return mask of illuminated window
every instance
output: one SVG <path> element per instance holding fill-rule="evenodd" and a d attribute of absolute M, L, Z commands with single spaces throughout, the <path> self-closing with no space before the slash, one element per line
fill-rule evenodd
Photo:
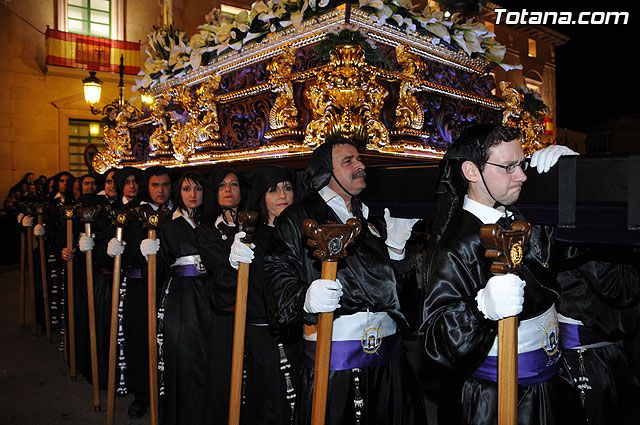
<path fill-rule="evenodd" d="M 537 55 L 536 47 L 536 40 L 532 39 L 528 39 L 528 56 L 530 57 L 534 57 L 534 59 Z"/>
<path fill-rule="evenodd" d="M 111 0 L 67 0 L 67 24 L 68 32 L 107 38 L 111 38 Z"/>
<path fill-rule="evenodd" d="M 100 121 L 78 120 L 70 119 L 68 128 L 69 130 L 69 171 L 73 174 L 77 176 L 85 174 L 89 171 L 85 161 L 87 154 L 86 150 L 95 147 L 101 147 L 96 150 L 102 150 L 104 146 L 102 142 L 104 136 L 103 131 L 103 125 Z"/>
<path fill-rule="evenodd" d="M 220 11 L 226 15 L 233 16 L 234 16 L 246 9 L 244 9 L 226 4 L 221 4 L 220 7 Z"/>

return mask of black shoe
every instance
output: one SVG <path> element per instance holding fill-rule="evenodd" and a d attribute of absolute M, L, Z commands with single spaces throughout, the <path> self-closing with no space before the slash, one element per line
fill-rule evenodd
<path fill-rule="evenodd" d="M 148 404 L 143 402 L 139 400 L 134 400 L 132 404 L 128 407 L 128 414 L 129 418 L 133 419 L 142 418 L 146 413 L 148 408 Z"/>

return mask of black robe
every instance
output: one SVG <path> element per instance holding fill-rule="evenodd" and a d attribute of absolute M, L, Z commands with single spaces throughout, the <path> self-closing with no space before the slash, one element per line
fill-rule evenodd
<path fill-rule="evenodd" d="M 267 245 L 273 232 L 273 228 L 261 223 L 256 230 L 254 240 L 254 258 L 250 267 L 247 306 L 247 321 L 245 343 L 246 394 L 240 417 L 243 424 L 256 424 L 286 425 L 290 424 L 302 362 L 302 343 L 301 334 L 287 335 L 277 334 L 269 323 L 264 294 L 263 276 L 264 256 Z"/>
<path fill-rule="evenodd" d="M 443 375 L 450 373 L 453 379 L 461 378 L 464 382 L 462 386 L 462 411 L 460 421 L 465 424 L 497 424 L 497 405 L 498 395 L 496 382 L 475 378 L 471 376 L 486 359 L 497 334 L 497 321 L 488 320 L 478 309 L 475 298 L 479 290 L 484 287 L 491 276 L 490 265 L 479 239 L 479 230 L 483 223 L 469 211 L 461 210 L 452 220 L 438 245 L 430 252 L 427 275 L 425 299 L 421 335 L 424 339 L 424 348 L 428 358 L 443 370 Z M 583 423 L 579 401 L 570 390 L 570 385 L 557 374 L 549 380 L 538 384 L 518 386 L 518 424 L 563 424 Z M 559 286 L 553 275 L 544 265 L 549 262 L 551 253 L 548 232 L 537 226 L 533 226 L 530 247 L 524 259 L 524 268 L 518 273 L 526 283 L 523 310 L 517 318 L 521 321 L 539 316 L 551 308 L 559 295 Z"/>
<path fill-rule="evenodd" d="M 201 223 L 196 230 L 196 237 L 202 260 L 208 272 L 212 277 L 209 296 L 214 307 L 214 311 L 211 331 L 209 335 L 212 351 L 208 374 L 215 384 L 209 400 L 209 423 L 219 423 L 223 424 L 228 422 L 231 374 L 232 355 L 234 324 L 234 314 L 237 280 L 234 271 L 229 264 L 229 258 L 230 248 L 237 230 L 237 226 L 229 226 L 222 221 L 218 223 L 217 227 L 212 223 Z"/>
<path fill-rule="evenodd" d="M 211 276 L 203 272 L 197 276 L 165 276 L 161 301 L 159 332 L 162 336 L 162 344 L 160 348 L 160 359 L 164 367 L 162 379 L 164 394 L 161 398 L 161 421 L 162 425 L 175 424 L 206 424 L 211 408 L 209 402 L 210 394 L 215 384 L 209 377 L 209 364 L 217 360 L 211 356 L 211 332 L 213 316 L 213 306 L 209 297 L 211 282 Z M 160 253 L 161 263 L 170 266 L 180 257 L 199 255 L 199 249 L 196 243 L 195 230 L 183 216 L 175 216 L 175 218 L 165 223 L 160 233 Z"/>
<path fill-rule="evenodd" d="M 306 313 L 303 309 L 307 289 L 312 282 L 321 277 L 321 262 L 315 258 L 306 243 L 302 228 L 303 220 L 310 218 L 321 224 L 340 221 L 334 212 L 318 194 L 314 193 L 287 208 L 279 217 L 264 260 L 268 302 L 278 328 L 285 332 L 299 330 L 303 324 L 317 324 L 318 315 Z M 389 362 L 374 366 L 330 371 L 327 404 L 327 424 L 355 423 L 357 411 L 361 413 L 361 424 L 426 424 L 426 415 L 421 388 L 404 351 Z M 363 222 L 363 228 L 353 245 L 348 248 L 349 257 L 338 262 L 337 279 L 341 282 L 344 294 L 340 301 L 341 307 L 335 311 L 335 317 L 368 311 L 373 312 L 385 312 L 395 323 L 400 332 L 408 330 L 408 324 L 401 310 L 398 297 L 396 272 L 383 239 L 377 230 L 377 235 Z M 314 368 L 304 365 L 302 373 L 294 417 L 294 424 L 306 424 L 310 422 Z M 361 397 L 364 404 L 362 408 L 356 408 L 354 401 Z"/>
<path fill-rule="evenodd" d="M 572 340 L 565 350 L 565 363 L 562 371 L 574 385 L 582 400 L 589 423 L 594 425 L 614 423 L 619 424 L 636 424 L 640 415 L 640 383 L 638 370 L 624 346 L 637 334 L 640 321 L 640 273 L 638 266 L 640 259 L 633 256 L 631 247 L 607 246 L 573 246 L 562 244 L 568 260 L 557 265 L 558 279 L 562 288 L 562 294 L 558 303 L 558 311 L 565 316 L 582 322 L 580 340 Z"/>

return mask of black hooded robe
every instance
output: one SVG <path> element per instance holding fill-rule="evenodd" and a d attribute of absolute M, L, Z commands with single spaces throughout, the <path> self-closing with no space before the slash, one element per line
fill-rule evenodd
<path fill-rule="evenodd" d="M 366 312 L 386 313 L 397 327 L 396 334 L 388 335 L 386 356 L 370 366 L 344 368 L 340 370 L 331 370 L 329 375 L 326 417 L 326 424 L 354 424 L 358 414 L 362 424 L 426 424 L 427 420 L 421 388 L 399 338 L 399 332 L 407 329 L 408 325 L 400 309 L 395 271 L 383 238 L 363 222 L 363 229 L 351 249 L 348 257 L 338 263 L 337 279 L 341 282 L 344 294 L 340 301 L 341 307 L 335 313 L 335 318 Z M 321 262 L 313 257 L 312 250 L 307 247 L 301 223 L 310 217 L 320 224 L 340 221 L 334 212 L 316 192 L 289 207 L 280 215 L 265 256 L 265 266 L 268 301 L 276 315 L 278 326 L 284 329 L 316 324 L 318 315 L 304 312 L 303 307 L 307 289 L 312 281 L 321 277 Z M 315 344 L 307 345 L 294 416 L 294 424 L 309 424 L 311 416 L 314 371 L 313 358 Z M 334 354 L 332 360 L 345 360 Z M 377 354 L 363 355 L 368 359 Z"/>
<path fill-rule="evenodd" d="M 213 315 L 213 307 L 209 297 L 212 277 L 203 268 L 196 264 L 184 264 L 172 267 L 171 275 L 165 279 L 162 292 L 162 300 L 159 311 L 160 321 L 159 333 L 162 335 L 161 356 L 163 367 L 161 371 L 164 394 L 161 398 L 161 424 L 166 425 L 188 424 L 193 425 L 207 424 L 210 410 L 210 394 L 218 383 L 211 381 L 209 374 L 209 364 L 217 360 L 211 353 L 211 334 Z M 160 257 L 165 266 L 172 266 L 179 259 L 186 260 L 199 255 L 194 228 L 177 210 L 172 219 L 166 222 L 160 232 Z"/>
<path fill-rule="evenodd" d="M 424 338 L 424 348 L 428 358 L 443 369 L 463 376 L 461 400 L 462 408 L 460 420 L 462 424 L 496 424 L 498 417 L 498 400 L 497 381 L 477 375 L 494 344 L 497 334 L 497 322 L 486 319 L 478 309 L 475 298 L 479 290 L 484 287 L 491 276 L 490 262 L 485 256 L 485 250 L 479 239 L 479 231 L 483 223 L 473 214 L 462 209 L 452 219 L 437 246 L 431 251 L 428 265 L 426 294 L 421 332 Z M 557 335 L 552 339 L 550 333 L 544 332 L 546 339 L 536 340 L 538 345 L 542 345 L 548 357 L 546 364 L 554 374 L 539 383 L 529 383 L 520 374 L 518 389 L 518 424 L 545 425 L 585 424 L 579 401 L 570 384 L 556 373 L 561 361 L 561 353 L 557 345 Z M 533 226 L 530 247 L 524 259 L 524 267 L 518 274 L 526 282 L 523 311 L 518 315 L 520 326 L 526 319 L 537 320 L 552 308 L 559 294 L 560 287 L 554 277 L 543 264 L 549 261 L 550 249 L 548 234 L 541 227 Z M 523 344 L 523 337 L 519 335 L 519 345 Z"/>
<path fill-rule="evenodd" d="M 574 384 L 575 390 L 580 395 L 589 423 L 594 425 L 617 424 L 636 424 L 640 415 L 640 383 L 638 367 L 633 362 L 624 345 L 637 334 L 640 321 L 640 274 L 638 256 L 631 256 L 632 247 L 601 246 L 580 244 L 575 246 L 562 245 L 567 252 L 567 260 L 556 268 L 562 292 L 558 305 L 558 312 L 562 314 L 560 325 L 566 337 L 561 339 L 564 350 L 564 366 L 561 372 Z"/>

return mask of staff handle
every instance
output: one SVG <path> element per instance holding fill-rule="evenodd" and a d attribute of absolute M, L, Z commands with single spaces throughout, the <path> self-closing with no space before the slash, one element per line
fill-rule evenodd
<path fill-rule="evenodd" d="M 305 220 L 302 224 L 303 231 L 307 238 L 307 245 L 311 247 L 316 248 L 313 253 L 314 257 L 322 261 L 321 275 L 322 279 L 336 280 L 337 274 L 337 259 L 348 257 L 346 247 L 355 239 L 362 229 L 362 224 L 356 219 L 352 218 L 348 220 L 346 224 L 331 224 L 319 225 L 312 219 Z M 318 317 L 314 374 L 314 386 L 311 425 L 324 425 L 326 414 L 326 406 L 331 353 L 333 318 L 333 312 L 329 313 L 320 313 Z"/>
<path fill-rule="evenodd" d="M 93 273 L 92 250 L 85 252 L 87 280 L 88 307 L 89 319 L 90 343 L 91 366 L 92 372 L 92 384 L 94 409 L 96 412 L 100 411 L 99 382 L 97 347 L 96 331 L 95 316 L 95 306 Z M 85 235 L 91 235 L 92 231 L 90 222 L 85 222 Z"/>
<path fill-rule="evenodd" d="M 32 335 L 37 337 L 36 307 L 35 294 L 34 264 L 33 253 L 33 227 L 27 227 L 27 259 L 29 276 L 30 296 L 32 328 Z"/>
<path fill-rule="evenodd" d="M 157 278 L 157 257 L 155 253 L 148 256 L 148 328 L 149 350 L 149 374 L 150 396 L 150 421 L 151 425 L 158 425 L 159 418 L 158 397 L 157 353 L 157 318 L 156 314 Z M 156 241 L 157 235 L 156 229 L 148 229 L 148 238 Z"/>
<path fill-rule="evenodd" d="M 73 259 L 69 259 L 67 262 L 67 307 L 69 328 L 68 331 L 68 348 L 71 380 L 75 382 L 76 378 L 75 327 L 74 290 Z M 69 250 L 73 250 L 73 233 L 72 220 L 67 218 L 67 247 Z"/>
<path fill-rule="evenodd" d="M 498 425 L 517 425 L 518 378 L 518 319 L 516 315 L 498 320 Z M 502 229 L 499 224 L 491 224 L 482 226 L 480 232 L 480 239 L 482 244 L 487 250 L 485 254 L 487 258 L 493 259 L 490 271 L 495 274 L 515 273 L 523 267 L 523 259 L 531 236 L 530 223 L 524 222 L 514 222 L 509 230 Z"/>
<path fill-rule="evenodd" d="M 41 272 L 41 277 L 43 289 L 44 316 L 45 318 L 45 331 L 48 344 L 51 343 L 51 332 L 50 313 L 49 309 L 48 286 L 48 282 L 46 270 L 45 243 L 44 236 L 39 236 L 39 249 Z M 39 225 L 43 225 L 43 216 L 39 214 L 37 220 Z"/>
<path fill-rule="evenodd" d="M 118 320 L 118 311 L 120 287 L 121 263 L 121 255 L 115 255 L 114 260 L 112 290 L 112 298 L 111 321 L 110 334 L 109 357 L 107 400 L 107 425 L 113 425 L 114 421 L 115 401 L 116 355 Z M 116 230 L 115 238 L 122 243 L 123 233 L 123 228 L 118 226 Z"/>
<path fill-rule="evenodd" d="M 314 379 L 314 389 L 312 403 L 312 425 L 325 425 L 326 403 L 328 387 L 328 378 L 330 366 L 331 348 L 332 343 L 333 311 L 326 313 L 319 313 L 317 329 L 317 338 Z M 337 261 L 333 260 L 326 260 L 322 262 L 321 279 L 336 280 L 337 272 Z"/>
<path fill-rule="evenodd" d="M 498 425 L 517 425 L 518 363 L 517 347 L 518 335 L 518 320 L 517 316 L 513 316 L 498 320 L 498 326 Z"/>
<path fill-rule="evenodd" d="M 242 377 L 245 338 L 247 305 L 250 265 L 249 263 L 239 262 L 238 268 L 234 322 L 230 392 L 228 425 L 238 425 L 240 421 Z M 245 231 L 246 235 L 242 240 L 247 246 L 251 247 L 251 242 L 258 218 L 258 213 L 254 211 L 243 211 L 238 214 L 239 231 Z"/>
<path fill-rule="evenodd" d="M 240 417 L 242 376 L 244 345 L 246 321 L 247 299 L 249 272 L 250 264 L 240 262 L 238 267 L 237 284 L 234 324 L 233 346 L 232 353 L 231 380 L 229 410 L 229 425 L 239 425 Z"/>

